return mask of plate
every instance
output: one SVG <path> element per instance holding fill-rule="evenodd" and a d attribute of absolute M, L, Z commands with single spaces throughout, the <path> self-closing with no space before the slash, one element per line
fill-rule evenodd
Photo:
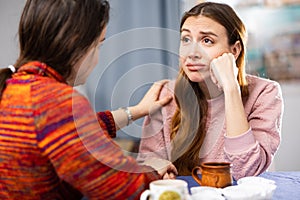
<path fill-rule="evenodd" d="M 260 185 L 240 184 L 241 185 L 231 186 L 227 187 L 222 190 L 223 195 L 224 195 L 227 200 L 271 200 L 274 192 L 276 188 L 276 185 L 272 185 L 264 187 L 263 187 Z"/>
<path fill-rule="evenodd" d="M 196 187 L 193 187 L 189 190 L 191 190 L 191 196 L 192 200 L 225 200 L 225 198 L 223 196 L 221 189 L 212 187 L 204 186 L 200 186 Z"/>
<path fill-rule="evenodd" d="M 249 177 L 244 177 L 238 180 L 237 183 L 238 185 L 243 184 L 271 184 L 275 185 L 275 181 L 261 177 L 255 176 L 247 176 Z"/>

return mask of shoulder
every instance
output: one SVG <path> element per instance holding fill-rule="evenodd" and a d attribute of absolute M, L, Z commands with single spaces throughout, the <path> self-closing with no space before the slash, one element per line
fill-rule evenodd
<path fill-rule="evenodd" d="M 175 80 L 169 80 L 163 87 L 160 94 L 160 98 L 162 98 L 169 95 L 173 96 L 174 94 Z"/>
<path fill-rule="evenodd" d="M 52 109 L 64 107 L 65 108 L 69 107 L 69 109 L 72 109 L 72 105 L 76 104 L 75 103 L 84 105 L 89 102 L 88 101 L 85 97 L 72 87 L 64 83 L 59 82 L 49 79 L 51 80 L 44 79 L 46 80 L 39 80 L 32 84 L 32 99 L 34 99 L 37 106 L 42 105 L 40 106 L 46 105 L 47 107 L 51 107 Z"/>
<path fill-rule="evenodd" d="M 175 85 L 175 80 L 168 80 L 170 81 L 166 83 L 162 89 L 160 95 L 160 99 L 165 97 L 168 96 L 172 96 L 173 98 L 170 103 L 164 106 L 162 110 L 163 115 L 168 118 L 171 118 L 173 115 L 177 107 L 177 105 L 175 99 L 174 91 Z"/>
<path fill-rule="evenodd" d="M 250 96 L 254 94 L 257 95 L 263 94 L 263 93 L 279 95 L 281 96 L 281 88 L 280 84 L 276 81 L 265 78 L 260 77 L 251 75 L 247 75 L 247 77 L 249 93 Z"/>
<path fill-rule="evenodd" d="M 168 96 L 172 96 L 173 98 L 171 102 L 170 104 L 169 102 L 169 104 L 164 107 L 166 107 L 170 109 L 174 109 L 175 106 L 176 108 L 175 96 L 174 92 L 175 84 L 175 80 L 169 80 L 169 82 L 168 82 L 164 85 L 162 89 L 159 97 L 160 99 Z"/>
<path fill-rule="evenodd" d="M 283 108 L 283 98 L 280 84 L 278 82 L 264 78 L 248 75 L 248 77 L 247 75 L 249 95 L 243 99 L 244 104 L 246 111 L 247 109 L 251 110 L 257 108 L 265 109 L 265 107 L 269 107 L 271 109 L 279 108 Z"/>

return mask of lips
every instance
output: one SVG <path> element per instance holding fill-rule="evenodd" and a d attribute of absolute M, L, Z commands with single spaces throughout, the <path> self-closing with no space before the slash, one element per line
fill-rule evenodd
<path fill-rule="evenodd" d="M 190 63 L 186 64 L 187 69 L 191 71 L 197 71 L 201 70 L 205 68 L 205 65 L 201 64 L 195 64 Z"/>

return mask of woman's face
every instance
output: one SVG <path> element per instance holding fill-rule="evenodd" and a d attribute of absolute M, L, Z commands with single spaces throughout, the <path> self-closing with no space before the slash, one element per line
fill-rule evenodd
<path fill-rule="evenodd" d="M 84 55 L 81 61 L 75 68 L 76 73 L 75 77 L 76 76 L 73 84 L 74 86 L 78 85 L 83 84 L 85 83 L 88 77 L 97 64 L 98 63 L 99 55 L 99 50 L 101 45 L 105 38 L 106 31 L 106 27 L 105 27 L 102 32 L 100 36 L 96 46 L 91 47 L 86 54 L 87 55 Z"/>
<path fill-rule="evenodd" d="M 199 15 L 201 16 L 188 17 L 182 26 L 181 30 L 180 55 L 180 65 L 190 80 L 194 82 L 201 82 L 205 80 L 210 79 L 210 62 L 215 58 L 221 56 L 225 52 L 230 52 L 230 47 L 228 44 L 228 40 L 225 27 L 213 20 L 207 17 Z"/>

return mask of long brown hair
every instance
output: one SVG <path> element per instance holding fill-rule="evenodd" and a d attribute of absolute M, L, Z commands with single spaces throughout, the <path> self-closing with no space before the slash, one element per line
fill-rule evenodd
<path fill-rule="evenodd" d="M 178 107 L 172 119 L 171 132 L 171 138 L 173 147 L 171 154 L 172 160 L 181 175 L 190 175 L 192 168 L 199 163 L 199 153 L 206 134 L 206 125 L 208 109 L 208 104 L 204 92 L 204 88 L 200 88 L 198 84 L 190 81 L 181 68 L 175 84 L 175 97 Z M 245 46 L 246 42 L 246 30 L 243 23 L 232 8 L 226 4 L 209 2 L 205 2 L 197 5 L 187 12 L 182 16 L 181 28 L 188 17 L 201 15 L 210 18 L 226 28 L 229 45 L 233 45 L 236 41 L 240 41 L 241 45 L 241 51 L 236 61 L 236 64 L 238 68 L 238 77 L 237 77 L 241 90 L 241 95 L 247 97 L 248 93 L 245 68 L 245 60 L 246 50 Z"/>
<path fill-rule="evenodd" d="M 30 61 L 39 61 L 45 63 L 54 69 L 67 80 L 72 74 L 74 64 L 81 59 L 88 50 L 97 40 L 100 36 L 109 19 L 109 3 L 104 0 L 27 0 L 19 23 L 19 42 L 20 50 L 19 57 L 14 65 L 16 69 Z M 0 70 L 0 99 L 6 86 L 6 80 L 12 77 L 12 71 L 8 68 Z"/>

